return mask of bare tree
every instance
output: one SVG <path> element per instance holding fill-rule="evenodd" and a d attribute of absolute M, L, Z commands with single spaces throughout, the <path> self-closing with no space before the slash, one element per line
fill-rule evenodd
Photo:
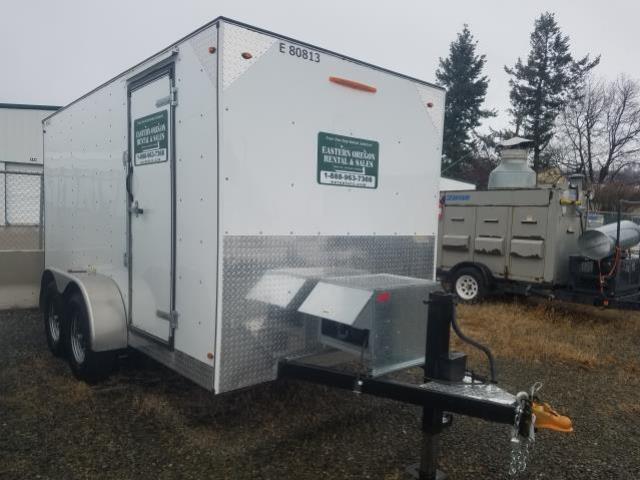
<path fill-rule="evenodd" d="M 605 108 L 606 89 L 603 81 L 590 76 L 578 91 L 576 97 L 572 99 L 562 113 L 561 122 L 562 131 L 570 148 L 556 153 L 563 155 L 563 163 L 577 165 L 576 172 L 585 174 L 590 183 L 595 182 L 594 159 L 597 154 L 597 140 L 601 133 L 601 124 Z"/>
<path fill-rule="evenodd" d="M 638 162 L 636 156 L 640 151 L 640 85 L 636 81 L 621 75 L 616 81 L 609 85 L 605 99 L 604 125 L 605 141 L 605 153 L 604 158 L 600 163 L 598 183 L 602 183 L 608 179 L 612 179 L 624 168 Z"/>
<path fill-rule="evenodd" d="M 620 75 L 615 81 L 607 83 L 592 77 L 587 78 L 573 99 L 565 105 L 560 120 L 560 134 L 550 149 L 555 163 L 567 170 L 576 171 L 585 175 L 590 184 L 594 185 L 613 181 L 622 170 L 639 163 L 640 145 L 640 84 L 636 81 Z"/>

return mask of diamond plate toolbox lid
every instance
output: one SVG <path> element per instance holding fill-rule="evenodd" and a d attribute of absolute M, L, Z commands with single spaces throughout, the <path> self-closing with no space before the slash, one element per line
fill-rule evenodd
<path fill-rule="evenodd" d="M 425 286 L 432 282 L 426 280 L 387 274 L 369 274 L 361 275 L 337 277 L 323 280 L 319 282 L 307 297 L 298 310 L 299 312 L 338 322 L 342 324 L 368 329 L 372 326 L 368 313 L 365 308 L 372 299 L 379 293 L 389 292 L 389 299 L 392 291 L 407 288 Z"/>

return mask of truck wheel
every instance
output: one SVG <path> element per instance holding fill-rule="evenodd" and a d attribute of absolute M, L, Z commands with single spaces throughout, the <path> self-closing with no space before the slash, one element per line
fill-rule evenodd
<path fill-rule="evenodd" d="M 51 283 L 45 287 L 43 310 L 43 315 L 45 334 L 48 347 L 53 355 L 59 357 L 63 357 L 65 353 L 65 344 L 63 340 L 64 323 L 63 310 L 63 304 L 62 299 L 54 283 Z"/>
<path fill-rule="evenodd" d="M 463 302 L 468 303 L 474 303 L 480 300 L 485 296 L 486 288 L 484 279 L 481 273 L 475 268 L 467 267 L 469 268 L 462 268 L 455 273 L 452 284 L 453 291 L 458 298 Z"/>
<path fill-rule="evenodd" d="M 68 303 L 66 329 L 66 339 L 69 352 L 68 358 L 71 369 L 75 377 L 88 383 L 96 383 L 107 378 L 113 368 L 115 360 L 115 352 L 108 351 L 104 352 L 94 352 L 91 348 L 90 341 L 89 322 L 85 302 L 80 294 L 76 293 L 71 296 Z"/>

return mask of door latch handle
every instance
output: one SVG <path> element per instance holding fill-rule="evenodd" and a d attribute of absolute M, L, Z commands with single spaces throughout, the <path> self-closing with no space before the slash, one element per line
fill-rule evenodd
<path fill-rule="evenodd" d="M 142 214 L 144 213 L 144 210 L 143 209 L 139 207 L 138 201 L 136 200 L 129 208 L 129 212 L 137 217 Z"/>
<path fill-rule="evenodd" d="M 160 310 L 156 310 L 156 316 L 162 319 L 169 321 L 170 326 L 172 329 L 176 329 L 178 324 L 178 320 L 179 314 L 176 310 L 172 310 L 168 312 Z"/>

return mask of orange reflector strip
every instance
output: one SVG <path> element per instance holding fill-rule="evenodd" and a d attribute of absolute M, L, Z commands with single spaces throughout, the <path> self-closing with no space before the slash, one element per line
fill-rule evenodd
<path fill-rule="evenodd" d="M 338 77 L 329 76 L 329 81 L 340 85 L 359 90 L 371 93 L 377 93 L 377 88 L 366 84 Z"/>

